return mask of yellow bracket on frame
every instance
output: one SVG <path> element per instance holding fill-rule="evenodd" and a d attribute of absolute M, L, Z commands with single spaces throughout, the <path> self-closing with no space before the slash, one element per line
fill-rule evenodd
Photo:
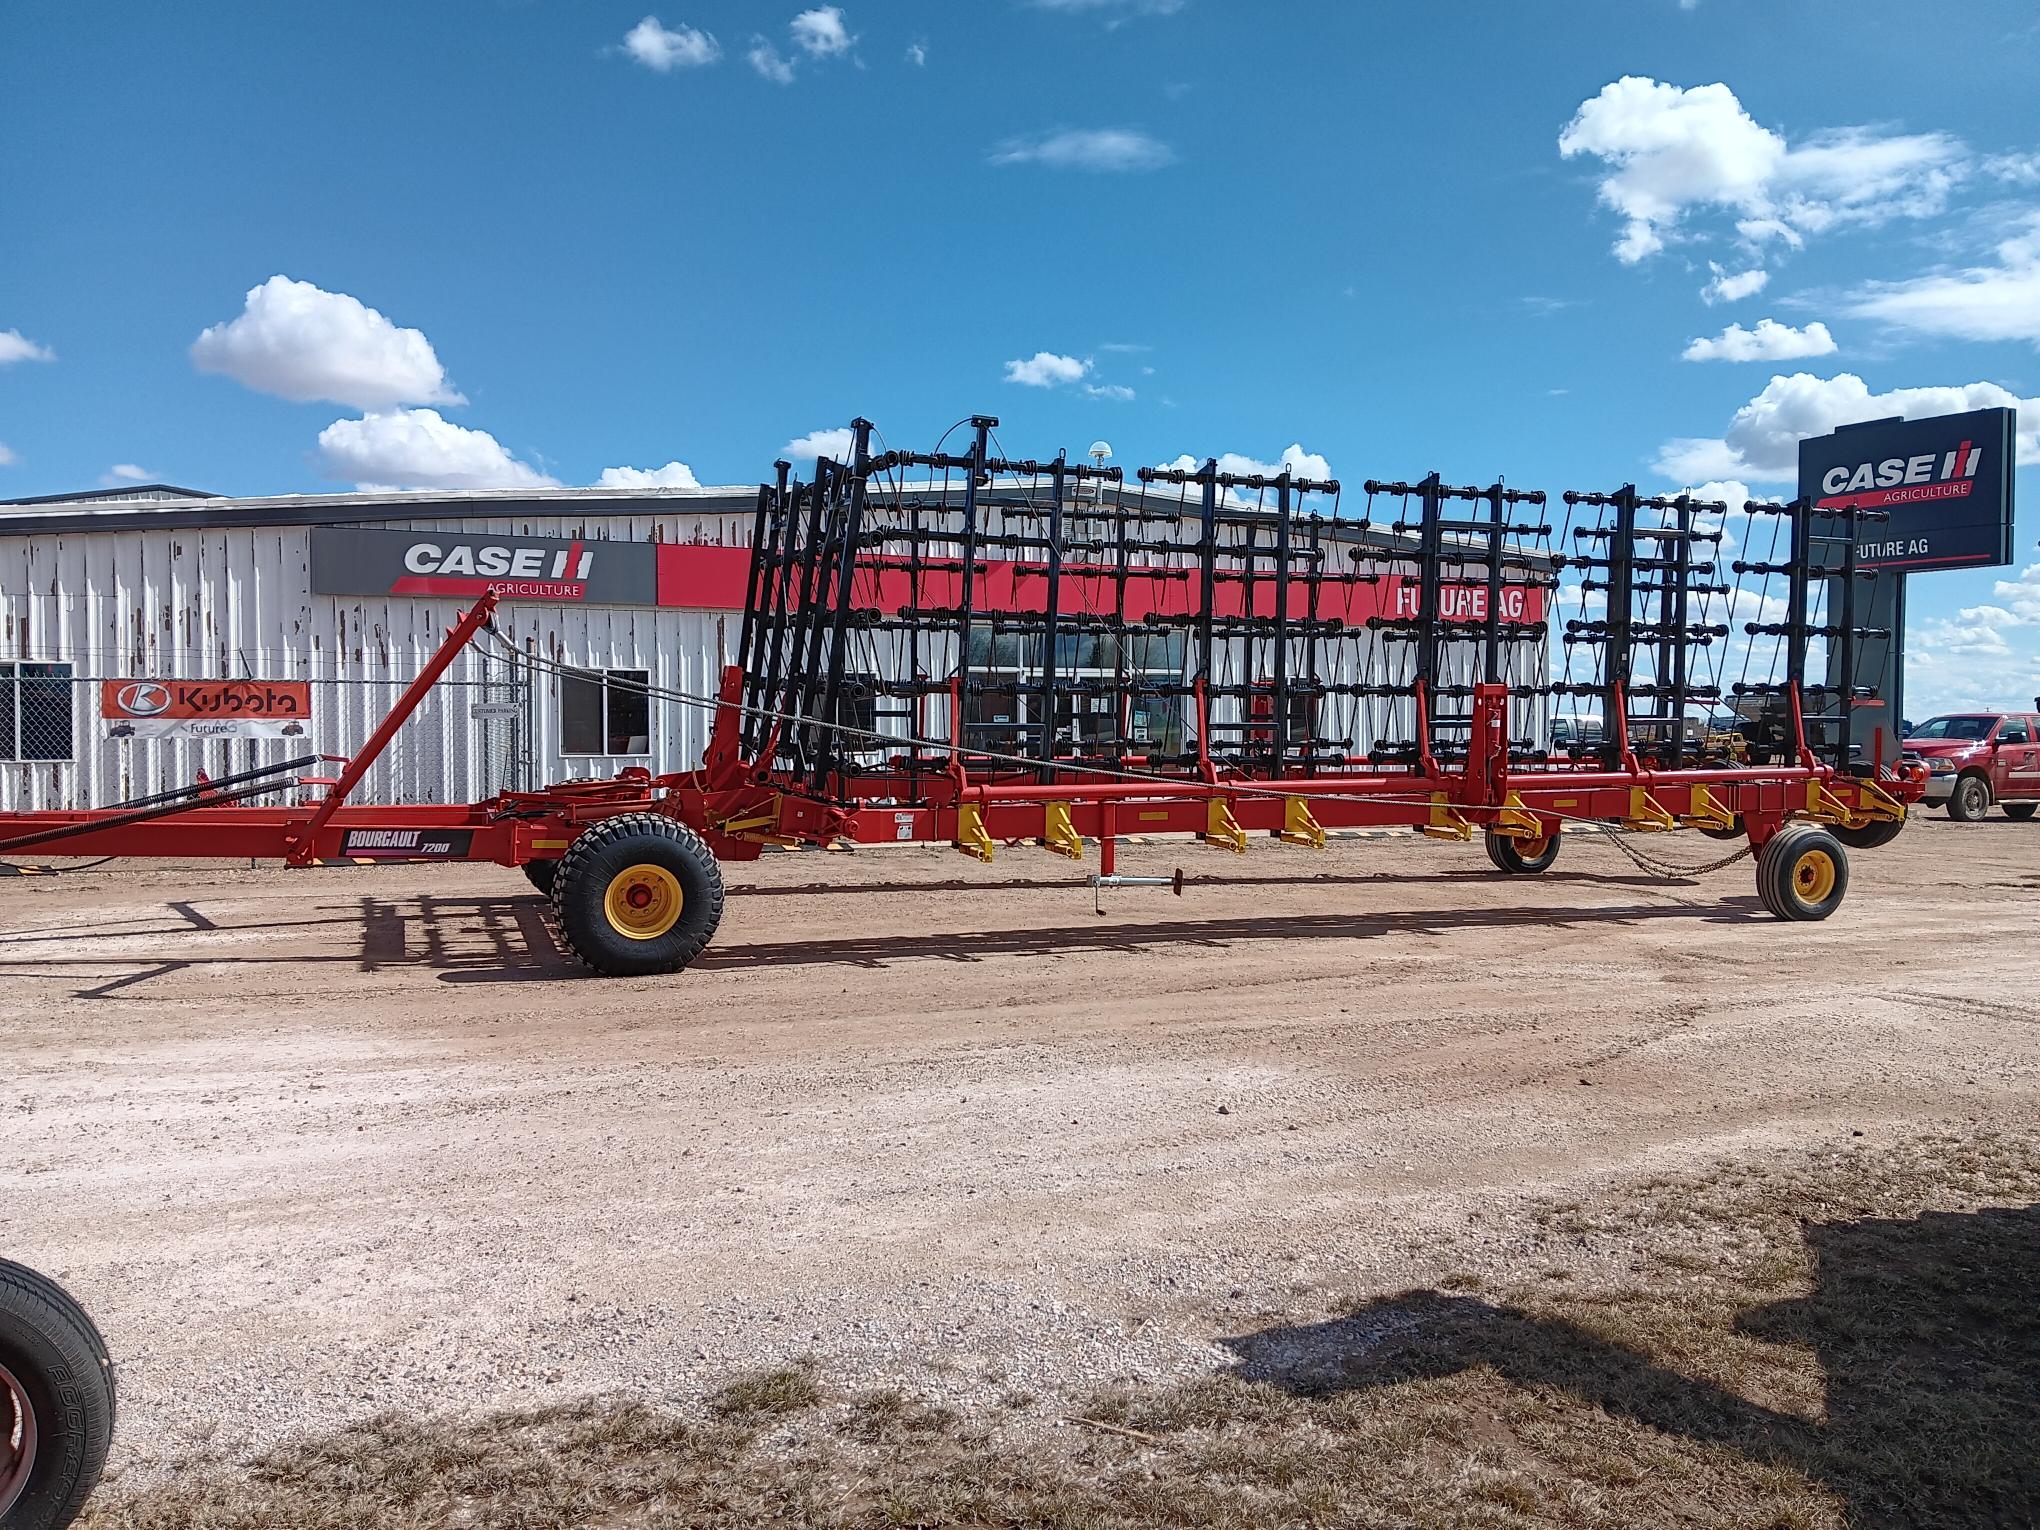
<path fill-rule="evenodd" d="M 1678 820 L 1660 804 L 1643 787 L 1631 787 L 1629 813 L 1624 822 L 1626 827 L 1633 831 L 1642 832 L 1672 831 L 1678 827 Z"/>
<path fill-rule="evenodd" d="M 1857 811 L 1849 820 L 1853 827 L 1865 821 L 1902 821 L 1908 816 L 1905 804 L 1886 792 L 1872 780 L 1858 778 L 1855 782 L 1858 795 Z"/>
<path fill-rule="evenodd" d="M 985 829 L 982 811 L 976 804 L 964 803 L 958 808 L 957 833 L 954 848 L 987 864 L 993 862 L 994 844 Z"/>
<path fill-rule="evenodd" d="M 1428 837 L 1466 842 L 1474 836 L 1474 826 L 1453 808 L 1443 793 L 1433 793 L 1431 800 L 1431 815 L 1429 823 L 1418 826 L 1420 832 Z"/>
<path fill-rule="evenodd" d="M 1074 830 L 1070 806 L 1066 803 L 1052 801 L 1047 804 L 1042 845 L 1052 852 L 1075 861 L 1081 861 L 1083 857 L 1083 842 L 1081 836 Z"/>
<path fill-rule="evenodd" d="M 1218 848 L 1229 849 L 1238 854 L 1245 854 L 1247 849 L 1247 836 L 1232 814 L 1228 803 L 1223 798 L 1212 798 L 1208 803 L 1206 832 L 1201 836 L 1206 843 Z"/>
<path fill-rule="evenodd" d="M 1536 816 L 1528 811 L 1517 793 L 1511 792 L 1505 797 L 1505 801 L 1490 827 L 1496 835 L 1512 839 L 1539 841 L 1546 839 L 1551 832 Z"/>
<path fill-rule="evenodd" d="M 1307 800 L 1300 797 L 1285 797 L 1284 827 L 1279 836 L 1283 842 L 1323 851 L 1327 841 L 1326 833 L 1311 814 Z"/>
<path fill-rule="evenodd" d="M 1696 784 L 1690 788 L 1687 814 L 1679 821 L 1687 828 L 1733 830 L 1736 826 L 1736 816 L 1703 784 Z"/>

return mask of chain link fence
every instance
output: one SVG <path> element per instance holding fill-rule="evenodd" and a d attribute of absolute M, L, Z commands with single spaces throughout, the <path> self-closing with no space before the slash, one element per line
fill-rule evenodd
<path fill-rule="evenodd" d="M 165 680 L 260 680 L 303 683 L 309 692 L 309 716 L 285 724 L 279 736 L 221 738 L 159 735 L 102 714 L 102 684 L 135 678 L 62 662 L 0 662 L 0 811 L 101 807 L 191 783 L 309 754 L 350 757 L 359 752 L 397 703 L 414 674 L 332 677 L 291 673 L 288 657 L 249 655 L 242 675 L 187 673 L 150 677 Z M 529 667 L 507 655 L 473 653 L 432 687 L 349 799 L 361 803 L 449 803 L 473 801 L 533 784 L 533 689 Z M 331 774 L 337 765 L 309 772 Z"/>

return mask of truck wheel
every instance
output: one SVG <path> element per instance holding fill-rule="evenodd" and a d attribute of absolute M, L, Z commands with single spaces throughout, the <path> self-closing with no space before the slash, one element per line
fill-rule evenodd
<path fill-rule="evenodd" d="M 684 825 L 659 813 L 631 813 L 603 820 L 576 837 L 558 863 L 550 895 L 566 944 L 593 970 L 609 976 L 633 976 L 672 972 L 685 967 L 708 943 L 723 916 L 724 888 L 718 865 L 702 839 Z"/>
<path fill-rule="evenodd" d="M 1959 778 L 1953 787 L 1945 808 L 1949 817 L 1962 822 L 1979 822 L 1985 817 L 1992 800 L 1990 785 L 1984 776 L 1966 775 Z"/>
<path fill-rule="evenodd" d="M 2034 817 L 2036 810 L 2040 810 L 2040 803 L 2030 802 L 2001 803 L 2006 816 L 2016 821 L 2027 821 Z"/>
<path fill-rule="evenodd" d="M 1848 859 L 1840 841 L 1826 829 L 1807 824 L 1790 825 L 1768 840 L 1759 854 L 1756 874 L 1759 894 L 1767 910 L 1787 921 L 1816 921 L 1825 919 L 1842 903 L 1848 884 Z"/>
<path fill-rule="evenodd" d="M 1890 843 L 1904 830 L 1906 819 L 1872 821 L 1859 826 L 1833 825 L 1830 831 L 1844 845 L 1852 849 L 1874 849 Z"/>
<path fill-rule="evenodd" d="M 560 862 L 552 860 L 537 860 L 527 862 L 521 867 L 529 883 L 543 896 L 550 898 Z"/>
<path fill-rule="evenodd" d="M 1486 853 L 1497 868 L 1512 875 L 1525 875 L 1542 873 L 1554 863 L 1559 853 L 1561 836 L 1555 831 L 1540 840 L 1523 840 L 1488 831 L 1485 836 Z"/>
<path fill-rule="evenodd" d="M 0 1259 L 0 1523 L 12 1530 L 56 1530 L 71 1523 L 99 1480 L 112 1434 L 115 1414 L 114 1383 L 106 1345 L 86 1312 L 57 1283 L 20 1265 Z"/>

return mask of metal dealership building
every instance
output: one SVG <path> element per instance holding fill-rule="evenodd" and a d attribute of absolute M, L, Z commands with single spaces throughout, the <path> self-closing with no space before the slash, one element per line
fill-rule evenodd
<path fill-rule="evenodd" d="M 356 801 L 478 801 L 500 790 L 642 767 L 661 773 L 698 764 L 712 714 L 669 693 L 713 697 L 740 635 L 757 488 L 565 489 L 220 497 L 160 486 L 0 503 L 0 809 L 97 807 L 276 760 L 355 752 L 481 589 L 499 590 L 496 624 L 509 646 L 482 640 L 465 651 L 375 767 Z M 1543 631 L 1527 625 L 1509 663 L 1527 685 L 1546 673 Z M 974 708 L 1026 707 L 1021 684 L 973 703 Z M 947 737 L 947 718 L 923 717 L 915 725 Z M 1355 602 L 1398 598 L 1359 584 Z M 909 719 L 883 718 L 878 731 L 904 734 Z M 1473 645 L 1450 644 L 1470 673 Z M 1478 581 L 1478 565 L 1461 564 L 1458 577 Z M 1541 622 L 1542 606 L 1510 617 Z"/>

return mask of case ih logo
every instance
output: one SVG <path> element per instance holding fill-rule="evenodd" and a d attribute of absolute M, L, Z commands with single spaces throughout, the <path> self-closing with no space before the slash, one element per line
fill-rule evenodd
<path fill-rule="evenodd" d="M 419 540 L 406 549 L 402 560 L 407 573 L 391 586 L 392 594 L 469 596 L 491 591 L 510 597 L 573 601 L 585 600 L 595 552 L 577 540 L 564 549 L 550 550 L 542 546 Z"/>
<path fill-rule="evenodd" d="M 1971 440 L 1963 440 L 1958 447 L 1939 456 L 1929 453 L 1862 463 L 1852 469 L 1845 464 L 1830 468 L 1821 478 L 1821 508 L 1871 508 L 1968 497 L 1973 489 L 1984 450 Z"/>

